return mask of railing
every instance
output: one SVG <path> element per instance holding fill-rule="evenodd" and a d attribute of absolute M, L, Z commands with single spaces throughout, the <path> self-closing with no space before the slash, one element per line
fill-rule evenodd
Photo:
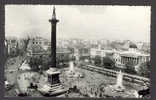
<path fill-rule="evenodd" d="M 117 71 L 104 68 L 94 66 L 90 65 L 86 65 L 84 66 L 79 66 L 82 68 L 93 71 L 104 74 L 105 75 L 109 76 L 116 77 L 119 72 Z M 123 74 L 123 80 L 131 82 L 138 84 L 140 84 L 145 85 L 143 84 L 147 82 L 148 84 L 150 82 L 149 78 L 147 78 L 135 75 L 124 73 Z"/>

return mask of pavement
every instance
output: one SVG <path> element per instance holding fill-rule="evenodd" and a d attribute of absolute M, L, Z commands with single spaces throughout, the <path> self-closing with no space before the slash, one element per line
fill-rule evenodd
<path fill-rule="evenodd" d="M 81 93 L 85 94 L 87 93 L 92 95 L 93 93 L 98 92 L 98 88 L 102 85 L 106 86 L 106 85 L 110 84 L 111 85 L 116 83 L 116 78 L 106 76 L 102 74 L 100 74 L 96 72 L 94 72 L 87 70 L 75 67 L 74 70 L 77 72 L 83 73 L 84 74 L 84 78 L 68 78 L 66 75 L 66 71 L 64 71 L 69 69 L 61 69 L 60 80 L 63 85 L 67 87 L 71 87 L 75 85 L 77 86 Z M 41 76 L 37 73 L 31 72 L 29 71 L 21 72 L 17 70 L 20 66 L 21 64 L 20 57 L 18 57 L 14 59 L 17 61 L 14 64 L 10 65 L 8 63 L 7 69 L 5 74 L 7 78 L 8 81 L 13 82 L 13 83 L 19 85 L 15 87 L 19 87 L 20 91 L 25 92 L 27 92 L 27 88 L 30 84 L 31 80 L 32 82 L 32 77 L 36 77 L 36 81 L 37 79 L 37 76 Z M 143 87 L 138 85 L 126 82 L 123 82 L 125 88 L 130 89 L 134 89 L 139 90 Z M 43 84 L 47 81 L 45 77 L 43 76 L 39 77 L 39 83 Z M 83 97 L 83 96 L 79 94 L 72 93 L 71 92 L 70 97 Z M 42 96 L 36 92 L 38 91 L 34 92 L 33 96 Z M 11 73 L 7 70 L 15 70 Z M 37 75 L 35 76 L 34 76 L 35 74 Z M 14 96 L 13 93 L 12 96 Z M 10 93 L 9 96 L 11 95 Z"/>
<path fill-rule="evenodd" d="M 76 85 L 81 92 L 85 94 L 87 93 L 91 96 L 96 96 L 94 95 L 95 91 L 97 93 L 99 92 L 99 88 L 103 85 L 105 87 L 109 85 L 115 85 L 116 83 L 116 78 L 112 77 L 109 77 L 102 74 L 100 74 L 96 72 L 94 72 L 87 70 L 75 67 L 75 71 L 82 73 L 84 73 L 84 78 L 74 79 L 68 79 L 65 75 L 65 71 L 59 76 L 61 76 L 60 79 L 62 79 L 62 83 L 66 84 L 65 85 L 70 87 Z M 123 83 L 126 89 L 125 91 L 132 90 L 138 90 L 142 89 L 142 86 L 135 84 L 127 82 L 124 81 Z M 130 95 L 126 95 L 127 91 L 125 94 L 119 96 L 126 97 L 133 97 Z M 108 96 L 110 92 L 111 94 L 111 90 L 108 88 L 106 92 L 108 93 Z M 116 97 L 118 94 L 119 93 L 115 93 Z M 112 96 L 113 96 L 113 92 L 112 94 L 109 95 Z"/>

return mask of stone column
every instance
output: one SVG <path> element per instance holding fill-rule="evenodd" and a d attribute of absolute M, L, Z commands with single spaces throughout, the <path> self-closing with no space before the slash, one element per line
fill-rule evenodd
<path fill-rule="evenodd" d="M 52 67 L 56 67 L 56 26 L 57 22 L 58 22 L 60 21 L 56 19 L 55 7 L 54 6 L 53 11 L 52 19 L 49 20 L 49 21 L 51 24 L 51 57 L 52 57 L 51 61 Z"/>

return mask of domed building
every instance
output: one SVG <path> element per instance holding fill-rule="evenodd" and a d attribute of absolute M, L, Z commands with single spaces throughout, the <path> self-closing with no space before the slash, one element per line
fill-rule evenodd
<path fill-rule="evenodd" d="M 129 43 L 129 47 L 128 51 L 124 51 L 120 52 L 120 63 L 121 63 L 120 67 L 124 68 L 127 63 L 130 62 L 134 65 L 134 68 L 137 64 L 138 65 L 141 63 L 145 62 L 150 61 L 150 55 L 148 54 L 144 54 L 140 52 L 139 51 L 137 48 L 136 44 L 135 44 L 131 42 Z"/>
<path fill-rule="evenodd" d="M 133 43 L 130 43 L 129 48 L 135 48 L 136 50 L 137 46 Z"/>
<path fill-rule="evenodd" d="M 131 42 L 129 44 L 129 51 L 137 51 L 137 45 Z"/>
<path fill-rule="evenodd" d="M 147 54 L 140 52 L 136 44 L 130 41 L 129 41 L 123 46 L 127 49 L 122 50 L 118 50 L 114 49 L 109 50 L 101 49 L 101 48 L 102 47 L 98 46 L 99 48 L 91 48 L 90 51 L 90 57 L 93 58 L 96 56 L 100 56 L 102 58 L 101 61 L 103 58 L 104 57 L 112 57 L 114 59 L 115 63 L 116 66 L 120 68 L 125 68 L 125 65 L 130 62 L 131 63 L 135 66 L 145 62 L 150 61 L 150 54 Z M 109 56 L 110 55 L 112 56 Z"/>

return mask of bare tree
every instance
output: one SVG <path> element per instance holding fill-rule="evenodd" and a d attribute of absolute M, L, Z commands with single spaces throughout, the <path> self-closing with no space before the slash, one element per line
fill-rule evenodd
<path fill-rule="evenodd" d="M 28 34 L 27 38 L 23 39 L 24 45 L 24 51 L 26 51 L 30 40 L 30 36 Z"/>

